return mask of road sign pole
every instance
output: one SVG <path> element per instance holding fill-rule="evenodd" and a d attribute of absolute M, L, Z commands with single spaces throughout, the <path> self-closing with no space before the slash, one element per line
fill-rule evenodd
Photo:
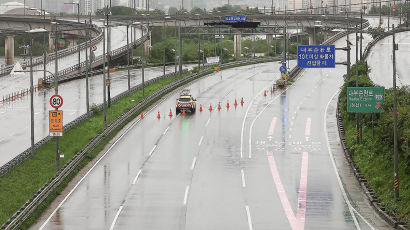
<path fill-rule="evenodd" d="M 110 55 L 111 55 L 111 30 L 109 24 L 109 14 L 110 12 L 107 12 L 106 18 L 107 22 L 107 54 L 109 58 L 108 57 L 107 68 L 108 66 L 107 77 L 108 84 L 107 88 L 108 106 L 109 108 L 111 105 L 111 97 L 110 90 L 111 86 L 110 81 L 110 71 L 111 63 L 112 59 Z M 109 10 L 111 11 L 111 0 L 110 3 L 110 8 Z"/>
<path fill-rule="evenodd" d="M 396 55 L 395 51 L 396 49 L 395 36 L 394 29 L 394 25 L 392 26 L 393 32 L 393 83 L 393 108 L 394 128 L 394 141 L 393 139 L 394 145 L 394 183 L 395 197 L 397 201 L 399 198 L 399 187 L 398 168 L 398 156 L 397 135 L 398 137 L 397 128 L 397 103 L 396 82 Z"/>
<path fill-rule="evenodd" d="M 55 53 L 55 73 L 54 80 L 55 94 L 58 95 L 58 58 L 57 53 L 58 55 L 57 49 L 58 51 L 58 45 L 57 40 L 58 42 L 57 21 L 55 24 L 55 45 L 54 49 Z M 56 143 L 56 173 L 59 169 L 59 137 L 57 136 L 55 137 Z M 58 108 L 54 109 L 57 110 L 58 110 Z"/>
<path fill-rule="evenodd" d="M 182 77 L 182 46 L 181 29 L 181 21 L 179 21 L 178 33 L 179 41 L 179 76 Z"/>

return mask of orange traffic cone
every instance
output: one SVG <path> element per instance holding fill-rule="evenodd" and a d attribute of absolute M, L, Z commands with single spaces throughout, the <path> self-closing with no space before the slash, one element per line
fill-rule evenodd
<path fill-rule="evenodd" d="M 200 112 L 204 111 L 203 110 L 202 105 L 200 105 Z"/>
<path fill-rule="evenodd" d="M 240 101 L 242 107 L 244 103 L 243 96 L 241 99 L 241 103 Z"/>
<path fill-rule="evenodd" d="M 158 110 L 158 113 L 157 118 L 160 119 L 160 112 Z"/>
<path fill-rule="evenodd" d="M 143 113 L 141 113 L 141 119 L 145 118 L 144 117 Z"/>
<path fill-rule="evenodd" d="M 209 111 L 212 112 L 212 105 L 209 106 Z"/>
<path fill-rule="evenodd" d="M 170 109 L 169 116 L 171 119 L 173 115 L 172 113 L 172 109 Z"/>
<path fill-rule="evenodd" d="M 186 114 L 185 109 L 183 109 L 182 114 L 182 116 L 185 116 Z"/>
<path fill-rule="evenodd" d="M 227 101 L 227 110 L 229 110 L 230 104 L 229 106 L 229 101 Z"/>
<path fill-rule="evenodd" d="M 266 97 L 267 96 L 266 89 L 264 92 L 264 97 Z"/>
<path fill-rule="evenodd" d="M 218 105 L 218 111 L 222 110 L 221 109 L 220 102 Z"/>
<path fill-rule="evenodd" d="M 235 98 L 234 107 L 236 108 L 238 104 L 236 99 Z"/>

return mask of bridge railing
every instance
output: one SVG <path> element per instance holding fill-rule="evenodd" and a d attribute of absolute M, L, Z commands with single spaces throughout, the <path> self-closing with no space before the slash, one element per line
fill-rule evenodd
<path fill-rule="evenodd" d="M 74 53 L 78 52 L 79 49 L 82 50 L 96 44 L 102 40 L 102 34 L 100 30 L 96 28 L 91 28 L 99 35 L 91 40 L 91 44 L 88 40 L 88 44 L 84 42 L 78 45 L 72 46 L 65 49 L 59 50 L 57 53 L 57 57 L 59 58 L 67 56 Z M 10 74 L 14 66 L 15 65 L 7 65 L 0 68 L 0 76 L 4 76 Z M 44 60 L 44 56 L 40 56 L 38 57 L 34 57 L 32 61 L 34 66 L 41 64 L 43 64 Z M 55 60 L 55 52 L 48 53 L 46 60 L 49 61 Z M 21 63 L 22 68 L 25 68 L 30 66 L 30 60 L 26 60 L 22 62 Z"/>
<path fill-rule="evenodd" d="M 87 66 L 87 63 L 88 62 L 84 61 L 80 63 L 80 66 L 77 64 L 73 66 L 69 67 L 58 72 L 58 78 L 59 82 L 63 81 L 67 81 L 71 79 L 75 79 L 81 77 Z M 129 47 L 126 45 L 116 49 L 110 52 L 109 55 L 114 59 L 124 54 L 127 50 L 132 48 L 134 45 L 138 46 L 142 44 L 147 40 L 149 39 L 148 30 L 148 28 L 144 27 L 143 28 L 145 35 L 142 37 L 134 41 L 129 43 Z M 92 69 L 93 68 L 103 64 L 103 55 L 102 55 L 97 56 L 91 64 Z M 47 75 L 45 80 L 44 78 L 44 83 L 49 84 L 53 82 L 54 80 L 54 76 L 52 75 Z M 78 73 L 74 73 L 77 72 L 78 70 Z"/>

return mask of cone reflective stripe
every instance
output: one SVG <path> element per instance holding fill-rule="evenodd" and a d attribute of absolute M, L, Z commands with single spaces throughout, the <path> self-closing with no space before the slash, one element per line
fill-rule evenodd
<path fill-rule="evenodd" d="M 160 112 L 158 110 L 158 113 L 157 118 L 160 119 Z"/>
<path fill-rule="evenodd" d="M 172 117 L 173 116 L 172 112 L 172 108 L 171 110 L 170 108 L 169 117 Z"/>

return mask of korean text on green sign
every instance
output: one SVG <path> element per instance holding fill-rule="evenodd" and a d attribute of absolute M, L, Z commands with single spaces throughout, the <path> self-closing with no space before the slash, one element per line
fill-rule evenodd
<path fill-rule="evenodd" d="M 385 99 L 385 91 L 384 87 L 347 87 L 347 111 L 353 113 L 380 113 L 383 103 Z"/>

